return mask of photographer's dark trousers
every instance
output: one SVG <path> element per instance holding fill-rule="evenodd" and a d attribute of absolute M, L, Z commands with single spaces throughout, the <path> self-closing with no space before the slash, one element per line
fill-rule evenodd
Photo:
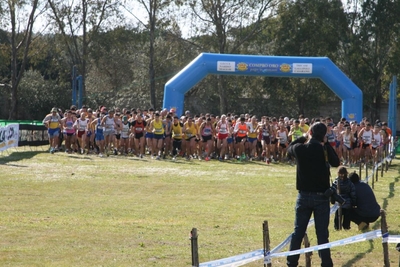
<path fill-rule="evenodd" d="M 341 216 L 340 221 L 342 224 L 342 228 L 346 230 L 349 230 L 350 228 L 350 217 L 351 209 L 342 208 L 342 212 Z M 334 222 L 334 226 L 336 230 L 339 230 L 339 214 L 338 209 L 335 214 Z"/>
<path fill-rule="evenodd" d="M 330 218 L 330 199 L 323 194 L 325 193 L 307 192 L 300 191 L 296 202 L 295 213 L 295 226 L 290 245 L 290 251 L 297 250 L 301 248 L 302 241 L 312 214 L 314 213 L 315 227 L 318 245 L 329 243 L 329 230 L 328 230 Z M 322 267 L 332 267 L 333 265 L 330 249 L 324 249 L 318 251 Z M 298 266 L 299 254 L 287 257 L 287 266 L 292 267 Z"/>
<path fill-rule="evenodd" d="M 370 217 L 362 216 L 358 214 L 353 210 L 351 210 L 349 214 L 349 218 L 350 220 L 358 225 L 362 222 L 369 223 L 375 222 L 380 216 Z"/>
<path fill-rule="evenodd" d="M 182 140 L 180 139 L 173 139 L 173 150 L 172 152 L 173 156 L 176 156 L 177 154 L 178 149 L 179 151 L 181 150 Z"/>

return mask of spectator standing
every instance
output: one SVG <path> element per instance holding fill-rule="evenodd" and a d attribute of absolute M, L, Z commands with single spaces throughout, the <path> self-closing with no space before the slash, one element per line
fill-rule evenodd
<path fill-rule="evenodd" d="M 337 167 L 340 165 L 339 159 L 333 148 L 329 144 L 324 141 L 327 130 L 326 124 L 320 123 L 315 123 L 310 130 L 311 139 L 307 141 L 306 137 L 301 137 L 292 142 L 288 148 L 288 154 L 297 159 L 296 188 L 299 192 L 296 203 L 295 212 L 295 224 L 290 245 L 290 251 L 299 249 L 312 213 L 314 214 L 316 232 L 318 245 L 324 244 L 329 242 L 329 231 L 328 229 L 330 217 L 330 202 L 328 197 L 324 194 L 330 187 L 330 166 Z M 319 250 L 319 256 L 321 259 L 321 266 L 326 267 L 333 267 L 330 248 Z M 287 266 L 294 267 L 298 265 L 299 255 L 287 256 Z"/>

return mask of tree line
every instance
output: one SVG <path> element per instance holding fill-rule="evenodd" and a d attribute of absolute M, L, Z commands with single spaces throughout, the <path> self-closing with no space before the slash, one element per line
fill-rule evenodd
<path fill-rule="evenodd" d="M 124 107 L 161 108 L 165 83 L 202 52 L 291 56 L 328 56 L 364 93 L 364 115 L 373 120 L 380 117 L 381 104 L 388 101 L 388 87 L 393 75 L 398 75 L 400 50 L 400 1 L 386 0 L 347 1 L 333 0 L 148 0 L 119 1 L 115 0 L 81 0 L 77 1 L 61 0 L 7 0 L 0 3 L 0 119 L 40 119 L 54 106 L 66 109 L 71 105 L 71 75 L 73 66 L 77 67 L 79 73 L 83 78 L 83 102 L 92 107 L 100 105 Z M 185 108 L 195 113 L 208 112 L 219 114 L 227 112 L 294 116 L 304 114 L 310 117 L 319 115 L 319 106 L 338 99 L 320 80 L 311 79 L 209 75 L 185 95 Z"/>

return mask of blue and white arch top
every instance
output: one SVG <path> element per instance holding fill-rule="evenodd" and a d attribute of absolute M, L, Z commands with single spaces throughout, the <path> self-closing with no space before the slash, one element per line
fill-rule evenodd
<path fill-rule="evenodd" d="M 178 115 L 183 114 L 184 94 L 204 78 L 207 74 L 229 75 L 263 76 L 309 78 L 320 78 L 342 101 L 342 116 L 349 120 L 361 121 L 362 117 L 363 96 L 361 91 L 328 57 L 300 57 L 278 56 L 243 55 L 227 54 L 202 53 L 166 83 L 164 90 L 164 96 L 163 107 L 168 109 L 175 108 Z"/>

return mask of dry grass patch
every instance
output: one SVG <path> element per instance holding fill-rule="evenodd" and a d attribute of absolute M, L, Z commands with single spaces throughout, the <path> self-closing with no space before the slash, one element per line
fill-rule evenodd
<path fill-rule="evenodd" d="M 194 227 L 198 228 L 201 262 L 219 259 L 262 248 L 262 222 L 268 219 L 272 246 L 276 246 L 292 232 L 294 217 L 294 203 L 296 198 L 295 181 L 295 167 L 279 164 L 224 162 L 212 161 L 208 162 L 179 160 L 175 162 L 168 160 L 157 160 L 119 157 L 100 158 L 93 156 L 69 155 L 62 153 L 51 155 L 45 152 L 25 151 L 21 149 L 0 154 L 0 255 L 0 266 L 191 266 L 189 231 Z M 331 251 L 336 266 L 382 266 L 383 262 L 381 239 L 335 248 Z M 396 192 L 399 186 L 399 161 L 395 159 L 390 170 L 375 185 L 375 192 L 380 203 L 388 212 L 388 223 L 391 234 L 400 234 L 399 205 L 400 196 Z M 332 222 L 330 232 L 332 241 L 361 233 L 354 227 L 349 231 L 334 231 Z M 390 245 L 391 259 L 395 264 L 399 254 Z M 284 266 L 285 258 L 273 259 L 273 266 Z M 313 228 L 309 232 L 312 244 L 317 244 Z M 316 253 L 313 257 L 314 267 L 320 263 Z M 259 266 L 263 263 L 259 261 L 246 266 Z M 380 227 L 379 222 L 372 225 L 372 230 Z"/>

